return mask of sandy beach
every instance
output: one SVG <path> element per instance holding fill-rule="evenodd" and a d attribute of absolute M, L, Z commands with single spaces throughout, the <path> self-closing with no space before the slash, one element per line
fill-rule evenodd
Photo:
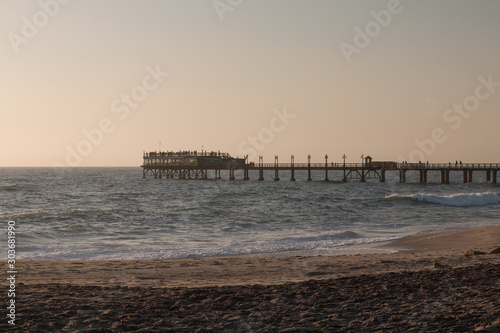
<path fill-rule="evenodd" d="M 378 244 L 379 248 L 390 249 L 398 252 L 380 254 L 327 256 L 310 253 L 299 255 L 268 257 L 240 257 L 170 260 L 104 261 L 20 261 L 17 265 L 16 329 L 23 332 L 57 331 L 68 332 L 206 332 L 219 331 L 242 332 L 312 332 L 373 331 L 396 332 L 402 331 L 427 332 L 451 331 L 456 332 L 480 331 L 487 332 L 500 332 L 500 254 L 491 252 L 500 247 L 500 226 L 412 236 L 389 243 Z M 4 318 L 0 330 L 5 331 L 13 329 Z"/>

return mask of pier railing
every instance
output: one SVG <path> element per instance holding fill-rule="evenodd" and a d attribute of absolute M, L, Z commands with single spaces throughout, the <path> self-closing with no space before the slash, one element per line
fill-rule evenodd
<path fill-rule="evenodd" d="M 500 169 L 500 164 L 496 163 L 433 163 L 429 164 L 425 163 L 399 163 L 397 168 L 408 169 L 435 169 L 439 170 L 444 169 L 458 170 L 465 169 L 481 169 L 485 170 L 492 169 Z"/>
<path fill-rule="evenodd" d="M 382 168 L 389 169 L 437 169 L 435 170 L 448 169 L 456 170 L 465 169 L 482 169 L 486 170 L 491 169 L 500 169 L 500 164 L 496 163 L 464 163 L 460 164 L 450 163 L 398 163 L 393 166 L 384 166 L 375 162 L 371 164 L 359 163 L 339 163 L 331 162 L 329 163 L 294 163 L 293 165 L 290 163 L 268 163 L 258 164 L 256 163 L 252 165 L 255 168 L 263 167 L 264 168 L 276 168 L 276 167 L 285 169 L 296 168 L 326 168 L 324 167 L 333 168 L 373 168 L 378 169 Z"/>
<path fill-rule="evenodd" d="M 333 168 L 344 168 L 342 167 L 351 168 L 357 168 L 368 167 L 367 165 L 359 163 L 338 163 L 332 162 L 330 163 L 293 163 L 295 164 L 287 163 L 266 163 L 260 164 L 256 163 L 252 166 L 255 168 L 263 167 L 264 168 L 285 168 L 289 169 L 294 168 L 326 168 L 324 167 Z"/>
<path fill-rule="evenodd" d="M 371 164 L 359 163 L 339 163 L 331 162 L 329 163 L 276 163 L 264 163 L 260 164 L 256 163 L 248 164 L 245 166 L 254 169 L 263 168 L 270 169 L 268 168 L 290 169 L 294 168 L 301 169 L 313 168 L 312 169 L 324 168 L 343 169 L 341 168 L 351 169 L 366 168 L 379 169 L 383 168 L 389 170 L 401 169 L 412 170 L 424 169 L 431 170 L 442 170 L 444 169 L 453 170 L 472 169 L 477 170 L 500 169 L 500 163 L 464 163 L 460 164 L 450 163 L 433 163 L 429 164 L 425 163 L 398 163 L 392 166 L 383 166 L 376 163 Z M 184 164 L 187 162 L 165 161 L 160 160 L 143 164 L 146 166 L 196 166 L 196 164 Z"/>

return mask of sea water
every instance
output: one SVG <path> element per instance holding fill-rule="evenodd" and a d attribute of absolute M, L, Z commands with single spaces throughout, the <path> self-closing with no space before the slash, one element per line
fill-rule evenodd
<path fill-rule="evenodd" d="M 372 244 L 415 234 L 500 224 L 500 185 L 488 183 L 481 172 L 475 172 L 473 183 L 463 184 L 461 172 L 451 172 L 451 184 L 441 186 L 439 173 L 429 172 L 429 184 L 418 184 L 418 173 L 407 172 L 407 184 L 398 183 L 398 172 L 387 172 L 387 182 L 381 183 L 375 178 L 362 183 L 357 179 L 351 179 L 346 183 L 341 183 L 342 175 L 338 172 L 329 172 L 329 182 L 324 182 L 325 172 L 313 172 L 313 181 L 307 182 L 307 172 L 295 171 L 296 182 L 289 181 L 289 172 L 280 172 L 281 181 L 273 182 L 274 172 L 264 173 L 265 181 L 258 181 L 258 172 L 250 171 L 250 181 L 242 181 L 243 173 L 236 172 L 237 181 L 228 181 L 229 175 L 222 172 L 222 180 L 191 180 L 143 178 L 141 168 L 0 168 L 0 217 L 2 238 L 6 240 L 8 220 L 16 223 L 16 255 L 20 259 L 148 259 L 206 257 L 240 255 L 275 255 L 297 251 L 305 253 L 340 254 L 376 251 Z"/>

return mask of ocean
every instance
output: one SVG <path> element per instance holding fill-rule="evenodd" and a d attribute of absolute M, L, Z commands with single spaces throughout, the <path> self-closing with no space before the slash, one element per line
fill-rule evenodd
<path fill-rule="evenodd" d="M 274 172 L 265 173 L 266 181 L 258 181 L 258 172 L 250 171 L 250 181 L 242 181 L 243 175 L 236 172 L 237 181 L 228 181 L 229 175 L 222 172 L 222 180 L 191 180 L 142 178 L 142 168 L 0 168 L 0 218 L 5 249 L 2 253 L 6 259 L 8 221 L 14 221 L 16 228 L 16 255 L 18 259 L 71 260 L 116 259 L 155 259 L 194 258 L 243 255 L 282 255 L 288 253 L 320 253 L 324 255 L 371 253 L 379 251 L 373 244 L 415 234 L 500 224 L 500 185 L 487 182 L 481 172 L 474 173 L 475 182 L 463 184 L 461 172 L 451 172 L 450 185 L 441 185 L 439 172 L 429 174 L 429 184 L 418 184 L 418 173 L 407 172 L 407 184 L 399 184 L 398 172 L 387 172 L 387 182 L 381 183 L 373 178 L 362 184 L 356 178 L 340 184 L 341 175 L 330 171 L 329 182 L 324 182 L 324 172 L 313 172 L 313 182 L 307 182 L 306 172 L 295 171 L 296 182 L 289 181 L 289 173 L 280 173 L 281 182 L 273 182 Z"/>

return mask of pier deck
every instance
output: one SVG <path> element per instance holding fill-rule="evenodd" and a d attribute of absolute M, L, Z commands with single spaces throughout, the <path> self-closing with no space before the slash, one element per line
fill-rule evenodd
<path fill-rule="evenodd" d="M 201 154 L 184 152 L 182 153 L 144 153 L 143 177 L 150 175 L 156 178 L 209 179 L 209 171 L 213 171 L 214 179 L 221 179 L 221 171 L 228 171 L 230 180 L 235 180 L 235 170 L 243 170 L 243 180 L 250 180 L 250 171 L 258 171 L 258 180 L 264 181 L 264 171 L 274 171 L 274 181 L 280 181 L 280 173 L 287 172 L 290 176 L 290 181 L 295 181 L 295 171 L 307 171 L 307 181 L 312 181 L 311 172 L 323 171 L 325 176 L 324 180 L 329 181 L 329 171 L 342 171 L 342 176 L 340 181 L 345 182 L 353 178 L 365 182 L 367 178 L 374 178 L 382 182 L 386 182 L 386 172 L 399 172 L 399 181 L 405 184 L 408 172 L 413 171 L 419 172 L 419 179 L 421 183 L 427 183 L 429 171 L 440 172 L 441 184 L 450 184 L 450 172 L 462 172 L 464 183 L 472 182 L 474 172 L 486 172 L 486 181 L 497 183 L 497 175 L 500 168 L 500 163 L 408 163 L 369 161 L 365 163 L 342 163 L 328 162 L 328 156 L 325 156 L 325 163 L 294 163 L 294 157 L 291 158 L 291 163 L 278 163 L 278 156 L 275 156 L 275 163 L 264 163 L 261 155 L 258 163 L 247 163 L 246 159 L 232 158 L 227 154 L 202 152 Z"/>

